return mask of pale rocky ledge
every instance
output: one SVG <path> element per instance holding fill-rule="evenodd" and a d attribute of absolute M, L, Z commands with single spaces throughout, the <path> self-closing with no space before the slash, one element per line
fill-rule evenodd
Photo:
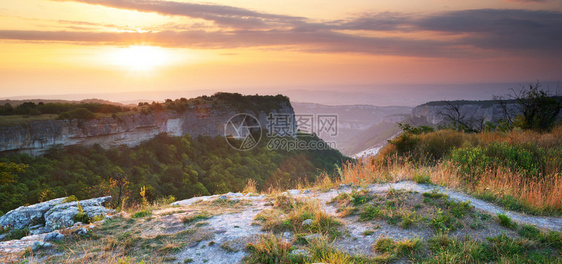
<path fill-rule="evenodd" d="M 135 220 L 139 229 L 132 233 L 140 238 L 151 239 L 166 236 L 172 236 L 182 240 L 181 247 L 169 254 L 167 258 L 172 263 L 239 263 L 249 254 L 246 245 L 257 240 L 260 236 L 268 233 L 256 218 L 259 213 L 272 208 L 276 195 L 232 193 L 192 198 L 156 208 L 148 217 L 135 218 L 124 212 L 117 213 L 102 206 L 110 197 L 92 199 L 79 202 L 88 216 L 107 215 L 103 220 L 89 224 L 73 223 L 72 218 L 77 212 L 77 202 L 63 203 L 64 197 L 42 203 L 13 210 L 0 218 L 1 226 L 11 225 L 16 228 L 30 227 L 30 236 L 15 240 L 0 242 L 0 262 L 17 261 L 24 251 L 37 252 L 27 256 L 29 263 L 39 263 L 52 256 L 67 254 L 52 246 L 49 241 L 70 239 L 75 236 L 93 233 L 116 221 L 122 221 L 128 225 Z M 503 213 L 519 224 L 530 224 L 545 231 L 552 230 L 561 232 L 562 218 L 534 216 L 508 211 L 489 203 L 458 192 L 435 186 L 405 182 L 386 184 L 374 184 L 364 187 L 344 185 L 327 191 L 317 190 L 290 190 L 278 195 L 284 195 L 298 200 L 315 201 L 319 203 L 323 211 L 336 217 L 343 224 L 339 227 L 342 235 L 334 240 L 336 247 L 346 253 L 373 256 L 372 244 L 380 237 L 388 237 L 396 239 L 420 238 L 426 240 L 435 234 L 428 228 L 404 228 L 389 224 L 385 221 L 359 221 L 357 216 L 338 217 L 338 206 L 332 200 L 340 194 L 361 191 L 384 197 L 392 190 L 406 193 L 414 198 L 424 193 L 437 192 L 448 195 L 448 199 L 470 203 L 472 210 L 481 215 L 489 215 L 489 220 L 477 229 L 462 228 L 449 234 L 455 237 L 463 237 L 468 235 L 477 240 L 504 234 L 511 237 L 517 237 L 517 232 L 497 224 L 496 214 Z M 279 235 L 289 242 L 296 235 L 289 231 L 283 231 Z M 195 219 L 203 212 L 207 215 L 200 221 L 186 221 L 186 219 Z M 316 239 L 321 234 L 307 234 L 304 239 Z M 307 254 L 305 249 L 296 249 L 290 254 Z M 152 255 L 143 256 L 147 263 L 151 263 Z M 306 219 L 301 225 L 312 224 L 313 219 Z M 80 253 L 72 258 L 81 258 Z"/>

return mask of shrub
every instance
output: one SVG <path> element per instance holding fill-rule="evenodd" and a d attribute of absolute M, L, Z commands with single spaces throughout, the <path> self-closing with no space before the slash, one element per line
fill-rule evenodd
<path fill-rule="evenodd" d="M 440 160 L 445 157 L 449 155 L 453 149 L 460 147 L 463 143 L 467 141 L 467 134 L 460 132 L 449 130 L 443 130 L 432 133 L 426 134 L 420 136 L 420 141 L 417 148 L 417 154 L 421 160 L 433 163 Z"/>
<path fill-rule="evenodd" d="M 152 211 L 150 210 L 141 210 L 143 211 L 139 211 L 135 213 L 130 217 L 133 218 L 141 218 L 145 217 L 150 216 L 152 215 Z"/>
<path fill-rule="evenodd" d="M 399 156 L 409 157 L 412 161 L 432 164 L 449 155 L 453 149 L 461 146 L 466 141 L 464 133 L 450 130 L 442 130 L 434 132 L 416 135 L 417 134 L 404 133 L 389 142 L 392 148 L 388 147 L 380 151 L 386 156 L 389 157 L 395 154 Z"/>
<path fill-rule="evenodd" d="M 10 240 L 19 239 L 28 235 L 30 230 L 28 229 L 30 228 L 26 227 L 22 229 L 5 229 L 7 233 L 6 234 L 6 240 Z"/>
<path fill-rule="evenodd" d="M 429 133 L 434 131 L 434 128 L 429 126 L 423 126 L 413 127 L 409 124 L 405 123 L 406 124 L 398 123 L 398 126 L 402 129 L 404 133 L 417 135 L 422 134 Z"/>
<path fill-rule="evenodd" d="M 395 239 L 384 237 L 382 237 L 378 239 L 377 240 L 373 246 L 373 249 L 377 251 L 377 252 L 386 253 L 393 253 L 397 246 L 395 241 L 393 240 Z"/>
<path fill-rule="evenodd" d="M 534 226 L 530 225 L 524 225 L 519 229 L 518 233 L 520 236 L 540 242 L 548 246 L 558 249 L 562 249 L 562 233 L 553 231 L 549 231 L 547 234 L 542 232 Z"/>
<path fill-rule="evenodd" d="M 13 227 L 9 225 L 7 226 L 0 226 L 0 235 L 3 234 L 8 233 L 12 228 Z"/>
<path fill-rule="evenodd" d="M 434 199 L 439 199 L 441 198 L 448 199 L 448 195 L 440 192 L 436 189 L 434 189 L 430 192 L 426 192 L 422 194 L 422 196 Z"/>
<path fill-rule="evenodd" d="M 400 155 L 408 154 L 412 152 L 419 141 L 420 140 L 418 136 L 415 136 L 408 133 L 404 133 L 392 140 L 388 141 L 388 142 L 396 147 L 396 152 Z"/>
<path fill-rule="evenodd" d="M 514 229 L 517 227 L 517 223 L 513 222 L 511 218 L 504 214 L 498 214 L 497 216 L 499 220 L 499 224 L 502 226 L 512 229 Z"/>
<path fill-rule="evenodd" d="M 74 201 L 78 201 L 77 197 L 75 195 L 71 195 L 67 197 L 66 197 L 63 202 L 65 203 Z"/>
<path fill-rule="evenodd" d="M 351 196 L 351 200 L 354 206 L 356 206 L 361 205 L 370 201 L 374 198 L 371 194 L 370 196 L 367 191 L 361 192 L 357 192 L 354 190 L 353 189 Z"/>
<path fill-rule="evenodd" d="M 548 131 L 552 129 L 556 122 L 557 117 L 562 107 L 562 98 L 558 96 L 554 96 L 548 91 L 543 90 L 539 88 L 539 84 L 538 83 L 534 85 L 529 85 L 529 89 L 521 89 L 517 95 L 515 96 L 518 103 L 521 107 L 521 114 L 516 121 L 516 125 L 524 129 L 529 129 L 539 131 Z"/>
<path fill-rule="evenodd" d="M 486 174 L 486 172 L 495 170 L 499 168 L 505 168 L 524 177 L 541 177 L 545 175 L 545 167 L 548 156 L 552 152 L 547 152 L 544 148 L 533 146 L 515 145 L 502 142 L 498 143 L 494 143 L 484 146 L 473 146 L 467 145 L 452 151 L 451 159 L 458 167 L 458 172 L 467 183 L 473 183 L 479 180 L 481 176 Z"/>
<path fill-rule="evenodd" d="M 285 231 L 292 231 L 296 233 L 315 233 L 326 234 L 333 238 L 338 236 L 342 233 L 337 229 L 343 224 L 334 217 L 322 211 L 320 205 L 315 201 L 298 201 L 291 198 L 287 200 L 287 196 L 279 196 L 275 203 L 276 207 L 274 210 L 265 210 L 258 214 L 255 219 L 263 221 L 263 230 L 278 232 Z M 303 225 L 302 222 L 309 219 L 313 221 L 308 225 Z"/>
<path fill-rule="evenodd" d="M 60 113 L 57 119 L 61 120 L 68 119 L 74 119 L 87 120 L 94 119 L 96 115 L 86 108 L 76 108 L 76 109 L 69 111 Z"/>
<path fill-rule="evenodd" d="M 87 214 L 83 212 L 79 212 L 73 217 L 73 221 L 76 222 L 80 222 L 86 224 L 91 223 L 92 221 L 92 220 Z"/>
<path fill-rule="evenodd" d="M 92 219 L 85 213 L 84 212 L 82 207 L 79 202 L 77 202 L 78 212 L 73 218 L 73 221 L 76 222 L 80 222 L 86 224 L 91 223 L 92 221 Z"/>
<path fill-rule="evenodd" d="M 450 231 L 450 232 L 454 232 L 460 228 L 462 228 L 462 224 L 456 219 L 454 218 L 449 214 L 440 210 L 439 209 L 435 218 L 431 220 L 430 225 L 436 232 L 442 232 L 446 233 Z"/>
<path fill-rule="evenodd" d="M 244 259 L 245 263 L 273 264 L 282 263 L 288 263 L 291 249 L 291 244 L 287 242 L 282 238 L 272 234 L 261 236 L 257 242 L 248 244 L 246 248 L 251 253 Z"/>
<path fill-rule="evenodd" d="M 366 205 L 368 206 L 365 206 L 359 215 L 359 220 L 362 221 L 366 221 L 371 220 L 377 218 L 379 218 L 383 216 L 383 214 L 378 206 Z"/>
<path fill-rule="evenodd" d="M 373 246 L 374 250 L 381 253 L 386 254 L 391 258 L 395 258 L 396 256 L 400 256 L 413 257 L 418 254 L 422 253 L 423 243 L 420 238 L 416 238 L 399 241 L 395 241 L 393 238 L 382 237 L 377 240 Z"/>
<path fill-rule="evenodd" d="M 485 155 L 485 150 L 478 146 L 477 147 L 467 146 L 466 147 L 453 150 L 451 157 L 452 161 L 458 166 L 458 171 L 460 176 L 462 176 L 464 181 L 468 183 L 473 183 L 479 180 L 479 179 L 486 171 L 490 166 L 491 162 L 489 158 Z"/>
<path fill-rule="evenodd" d="M 292 259 L 292 263 L 324 263 L 341 264 L 362 263 L 366 263 L 360 259 L 356 259 L 348 254 L 339 250 L 332 241 L 325 237 L 320 237 L 311 241 L 309 248 L 310 255 L 310 259 Z"/>
<path fill-rule="evenodd" d="M 546 155 L 546 151 L 542 148 L 540 148 L 529 146 L 526 147 L 522 145 L 512 145 L 505 143 L 493 143 L 486 147 L 486 155 L 492 159 L 492 164 L 496 167 L 502 167 L 509 168 L 511 171 L 520 173 L 526 176 L 538 177 L 541 173 L 541 165 L 544 164 L 544 159 Z"/>
<path fill-rule="evenodd" d="M 461 202 L 449 201 L 447 203 L 448 208 L 452 215 L 458 218 L 461 218 L 472 210 L 472 206 L 470 205 L 470 201 L 465 202 Z"/>
<path fill-rule="evenodd" d="M 413 179 L 416 183 L 421 184 L 431 184 L 431 176 L 428 174 L 416 173 L 415 175 L 414 173 Z"/>

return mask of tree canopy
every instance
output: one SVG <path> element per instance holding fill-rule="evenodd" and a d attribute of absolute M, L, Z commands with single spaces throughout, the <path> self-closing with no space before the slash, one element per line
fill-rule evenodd
<path fill-rule="evenodd" d="M 9 168 L 28 168 L 16 172 L 7 170 L 13 177 L 0 187 L 0 210 L 5 212 L 25 204 L 31 204 L 58 197 L 74 195 L 79 199 L 109 195 L 117 199 L 121 195 L 135 201 L 141 201 L 140 191 L 143 186 L 146 199 L 151 200 L 172 195 L 178 199 L 184 199 L 198 195 L 208 195 L 242 190 L 249 179 L 255 180 L 258 188 L 262 190 L 270 187 L 289 188 L 303 181 L 313 182 L 320 172 L 333 173 L 338 165 L 347 160 L 339 151 L 333 149 L 315 150 L 274 151 L 268 149 L 265 141 L 249 151 L 238 151 L 229 146 L 224 137 L 216 137 L 200 136 L 194 139 L 188 135 L 181 137 L 173 137 L 162 134 L 135 147 L 122 146 L 117 148 L 103 149 L 98 144 L 91 147 L 77 146 L 51 149 L 45 156 L 32 157 L 24 154 L 13 154 L 0 158 L 0 165 L 9 164 Z M 322 140 L 311 135 L 299 135 L 300 141 Z"/>

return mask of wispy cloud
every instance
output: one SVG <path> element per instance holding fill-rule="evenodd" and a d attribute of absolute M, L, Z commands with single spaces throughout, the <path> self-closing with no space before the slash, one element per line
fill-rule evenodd
<path fill-rule="evenodd" d="M 482 48 L 499 49 L 554 49 L 559 50 L 562 45 L 562 13 L 549 11 L 514 10 L 483 9 L 479 10 L 471 10 L 450 12 L 438 14 L 421 19 L 415 22 L 415 26 L 421 30 L 441 32 L 451 34 L 468 35 L 461 40 L 464 44 L 477 46 Z"/>
<path fill-rule="evenodd" d="M 562 55 L 562 12 L 548 11 L 487 9 L 455 11 L 427 14 L 392 13 L 388 12 L 365 14 L 346 19 L 320 22 L 300 17 L 263 13 L 236 7 L 176 2 L 137 0 L 61 0 L 79 2 L 137 11 L 204 19 L 220 25 L 211 31 L 192 25 L 170 24 L 156 26 L 143 33 L 126 32 L 27 31 L 0 30 L 0 39 L 12 39 L 42 41 L 58 41 L 91 44 L 105 44 L 116 45 L 131 44 L 140 42 L 169 47 L 185 47 L 205 49 L 237 48 L 242 47 L 283 47 L 308 52 L 353 52 L 375 54 L 426 57 L 444 57 L 489 56 L 495 54 L 515 53 L 519 55 L 545 56 Z M 84 26 L 97 26 L 98 24 L 79 21 L 58 21 L 62 23 Z M 400 37 L 390 37 L 382 33 L 400 33 Z M 359 35 L 356 31 L 369 33 Z"/>
<path fill-rule="evenodd" d="M 382 13 L 367 14 L 345 21 L 340 21 L 338 26 L 342 29 L 357 30 L 382 31 L 411 31 L 411 26 L 415 23 L 413 15 L 395 12 L 384 12 Z"/>
<path fill-rule="evenodd" d="M 507 0 L 506 1 L 510 2 L 514 2 L 531 3 L 542 3 L 550 1 L 548 0 Z"/>
<path fill-rule="evenodd" d="M 219 49 L 249 47 L 288 46 L 298 46 L 298 50 L 310 52 L 356 52 L 378 54 L 430 57 L 452 56 L 460 52 L 451 50 L 456 48 L 447 43 L 436 41 L 425 41 L 396 38 L 368 38 L 327 31 L 310 32 L 288 31 L 244 31 L 226 32 L 186 31 L 179 32 L 169 31 L 142 33 L 133 33 L 125 32 L 121 33 L 105 32 L 100 33 L 59 31 L 26 31 L 0 30 L 0 39 L 14 39 L 34 41 L 74 42 L 86 44 L 104 44 L 117 45 L 143 43 L 171 47 L 183 47 L 205 49 Z"/>
<path fill-rule="evenodd" d="M 183 16 L 193 18 L 197 18 L 212 21 L 218 25 L 239 28 L 252 28 L 269 26 L 279 23 L 283 24 L 290 23 L 294 23 L 305 19 L 304 18 L 292 16 L 263 13 L 242 8 L 222 5 L 187 3 L 183 2 L 165 1 L 133 0 L 54 0 L 57 1 L 70 1 L 104 6 L 108 7 L 152 13 L 169 16 Z"/>

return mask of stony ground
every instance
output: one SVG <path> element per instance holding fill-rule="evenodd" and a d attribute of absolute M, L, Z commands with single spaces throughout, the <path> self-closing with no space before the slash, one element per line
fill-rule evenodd
<path fill-rule="evenodd" d="M 28 252 L 24 257 L 26 263 L 76 263 L 106 261 L 122 262 L 123 257 L 114 257 L 112 252 L 134 250 L 123 263 L 137 263 L 139 259 L 147 263 L 239 263 L 249 253 L 245 249 L 247 244 L 256 240 L 259 236 L 270 232 L 263 230 L 263 223 L 255 219 L 260 212 L 273 208 L 274 196 L 233 193 L 195 198 L 176 202 L 169 206 L 162 207 L 143 214 L 125 215 L 96 223 L 90 229 L 90 240 L 79 239 L 61 243 L 51 249 Z M 361 213 L 342 215 L 343 204 L 334 201 L 344 193 L 361 192 L 377 198 L 383 203 L 391 190 L 401 196 L 403 205 L 413 205 L 419 209 L 416 214 L 434 214 L 432 206 L 421 205 L 427 202 L 423 193 L 445 193 L 452 201 L 469 202 L 472 207 L 471 215 L 459 220 L 458 228 L 448 234 L 457 237 L 469 236 L 478 241 L 502 234 L 512 237 L 518 237 L 517 232 L 507 227 L 499 225 L 497 214 L 505 214 L 519 224 L 531 224 L 543 230 L 562 231 L 562 218 L 534 216 L 505 210 L 497 206 L 461 193 L 439 187 L 408 182 L 385 184 L 374 184 L 363 188 L 346 186 L 327 191 L 313 190 L 289 190 L 285 194 L 298 200 L 310 201 L 317 200 L 323 211 L 335 217 L 344 224 L 339 227 L 341 233 L 333 242 L 341 251 L 367 256 L 376 256 L 372 249 L 375 241 L 381 237 L 388 237 L 397 239 L 420 238 L 424 240 L 435 235 L 435 231 L 419 219 L 406 228 L 389 220 L 383 219 L 361 220 Z M 43 237 L 37 236 L 0 243 L 1 262 L 16 262 L 19 256 L 36 241 L 40 241 Z M 286 230 L 277 233 L 287 241 L 294 239 L 296 234 Z"/>

